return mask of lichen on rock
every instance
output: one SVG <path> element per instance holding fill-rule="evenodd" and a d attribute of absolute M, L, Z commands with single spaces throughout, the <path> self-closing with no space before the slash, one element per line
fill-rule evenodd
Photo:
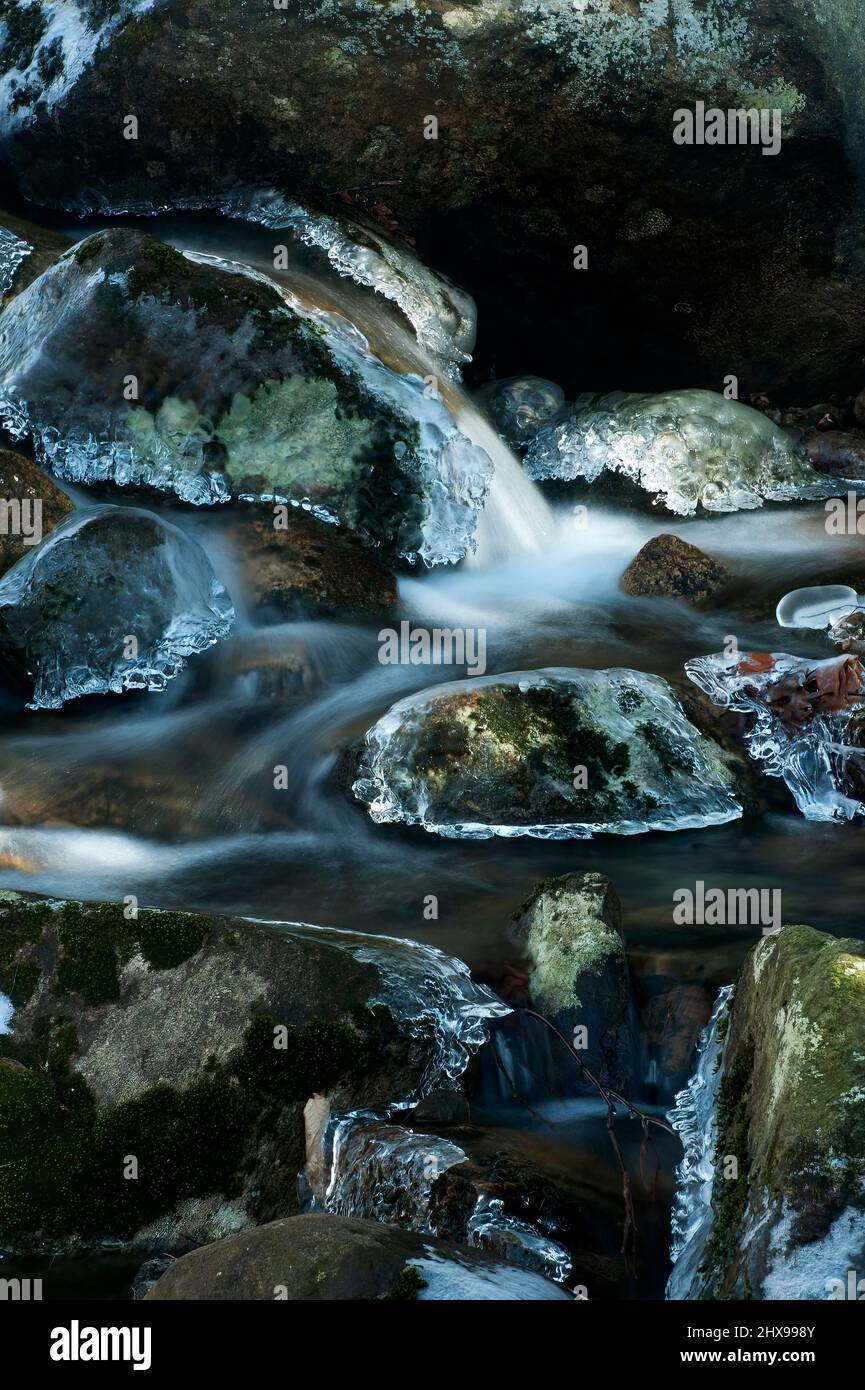
<path fill-rule="evenodd" d="M 676 1297 L 723 1297 L 831 1299 L 834 1282 L 844 1285 L 848 1269 L 861 1269 L 865 1251 L 865 1062 L 861 1043 L 865 1029 L 865 961 L 860 940 L 835 938 L 806 926 L 788 926 L 766 934 L 747 956 L 734 992 L 717 1107 L 711 1230 L 699 1268 Z"/>

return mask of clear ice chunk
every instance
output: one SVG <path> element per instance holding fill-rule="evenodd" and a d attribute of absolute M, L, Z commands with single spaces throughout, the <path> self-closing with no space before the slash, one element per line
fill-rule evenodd
<path fill-rule="evenodd" d="M 779 601 L 776 611 L 776 620 L 780 626 L 801 629 L 805 628 L 822 629 L 833 626 L 863 603 L 852 587 L 845 585 L 821 585 L 796 589 L 787 594 Z"/>
<path fill-rule="evenodd" d="M 495 471 L 491 456 L 462 430 L 441 393 L 428 392 L 422 373 L 394 371 L 373 352 L 363 334 L 342 315 L 242 264 L 199 253 L 180 253 L 138 232 L 116 227 L 85 239 L 16 296 L 0 314 L 0 420 L 16 438 L 32 437 L 37 457 L 63 479 L 83 485 L 104 482 L 169 491 L 195 506 L 236 498 L 307 507 L 323 520 L 342 522 L 364 542 L 393 556 L 430 564 L 455 563 L 474 546 L 477 520 Z M 131 383 L 117 363 L 130 363 Z"/>

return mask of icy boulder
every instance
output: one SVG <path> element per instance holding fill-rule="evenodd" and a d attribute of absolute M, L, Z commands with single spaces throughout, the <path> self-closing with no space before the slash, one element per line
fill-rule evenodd
<path fill-rule="evenodd" d="M 599 831 L 623 834 L 702 827 L 734 820 L 742 813 L 719 751 L 690 724 L 664 679 L 630 670 L 550 669 L 443 684 L 396 703 L 366 735 L 353 788 L 375 821 L 412 824 L 453 839 L 528 835 L 540 838 L 586 838 Z"/>
<path fill-rule="evenodd" d="M 767 501 L 807 500 L 835 495 L 839 482 L 819 475 L 791 437 L 761 413 L 741 403 L 706 390 L 679 390 L 656 394 L 615 393 L 581 396 L 567 417 L 556 419 L 539 431 L 526 454 L 525 466 L 532 479 L 594 482 L 606 472 L 621 475 L 672 512 L 682 515 L 694 514 L 700 508 L 713 513 L 757 508 Z"/>
<path fill-rule="evenodd" d="M 861 940 L 836 938 L 804 926 L 785 926 L 760 940 L 745 960 L 731 1005 L 725 996 L 702 1051 L 699 1070 L 672 1117 L 686 1145 L 673 1224 L 675 1261 L 667 1296 L 678 1299 L 855 1299 L 861 1296 L 860 1274 L 865 1264 L 865 1105 L 865 1057 L 861 1046 L 865 1021 L 865 961 Z"/>
<path fill-rule="evenodd" d="M 228 634 L 235 616 L 231 602 L 200 547 L 176 528 L 150 513 L 136 509 L 101 507 L 77 512 L 20 561 L 0 580 L 0 646 L 6 667 L 32 685 L 31 708 L 57 708 L 75 697 L 134 689 L 160 690 L 181 670 L 187 658 L 206 649 Z"/>
<path fill-rule="evenodd" d="M 476 335 L 476 307 L 470 295 L 447 277 L 430 269 L 414 254 L 409 244 L 358 212 L 331 215 L 314 212 L 271 192 L 230 200 L 223 210 L 261 223 L 276 230 L 289 228 L 300 240 L 324 253 L 336 272 L 368 288 L 394 304 L 413 327 L 419 345 L 437 361 L 448 376 L 459 380 L 461 366 L 470 362 Z"/>
<path fill-rule="evenodd" d="M 16 436 L 32 435 L 37 451 L 60 477 L 79 483 L 108 481 L 175 492 L 182 500 L 200 505 L 236 497 L 302 505 L 328 521 L 342 521 L 367 544 L 404 557 L 434 563 L 456 561 L 473 545 L 475 522 L 494 470 L 488 454 L 461 434 L 441 397 L 427 392 L 422 377 L 394 372 L 373 355 L 363 335 L 343 318 L 312 307 L 254 270 L 207 256 L 185 255 L 135 230 L 113 229 L 82 241 L 18 295 L 0 317 L 0 415 Z"/>
<path fill-rule="evenodd" d="M 865 811 L 865 778 L 862 749 L 865 742 L 865 678 L 860 660 L 852 653 L 820 661 L 776 653 L 748 653 L 732 659 L 723 653 L 692 659 L 684 665 L 689 678 L 722 709 L 751 717 L 744 737 L 749 752 L 767 775 L 782 778 L 804 816 L 811 820 L 828 821 L 850 819 Z"/>

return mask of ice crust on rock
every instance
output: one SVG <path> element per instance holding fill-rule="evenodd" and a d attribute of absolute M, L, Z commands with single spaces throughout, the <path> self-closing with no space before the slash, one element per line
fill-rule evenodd
<path fill-rule="evenodd" d="M 532 479 L 595 482 L 606 472 L 622 475 L 671 512 L 691 516 L 700 508 L 711 513 L 759 508 L 766 501 L 814 500 L 836 495 L 840 480 L 818 474 L 790 436 L 760 412 L 711 391 L 685 389 L 656 394 L 615 393 L 581 396 L 571 408 L 538 432 L 527 453 L 524 465 Z"/>
<path fill-rule="evenodd" d="M 721 652 L 685 662 L 687 676 L 722 709 L 753 717 L 744 735 L 745 746 L 767 775 L 783 779 L 804 818 L 816 821 L 848 820 L 865 812 L 861 774 L 862 752 L 856 731 L 865 701 L 861 665 L 855 656 L 846 655 L 819 662 L 782 653 L 748 654 L 734 659 Z"/>
<path fill-rule="evenodd" d="M 482 839 L 493 835 L 547 838 L 587 838 L 598 832 L 625 834 L 702 827 L 731 821 L 742 813 L 718 750 L 691 725 L 664 679 L 628 669 L 594 670 L 559 668 L 493 676 L 437 686 L 397 702 L 366 734 L 352 791 L 376 821 L 415 825 L 449 838 Z"/>
<path fill-rule="evenodd" d="M 304 304 L 290 289 L 239 263 L 193 252 L 183 255 L 123 228 L 87 238 L 26 288 L 0 315 L 0 418 L 16 439 L 32 436 L 38 458 L 64 479 L 83 484 L 108 481 L 172 492 L 197 506 L 236 497 L 303 506 L 325 520 L 343 522 L 367 543 L 414 562 L 454 563 L 474 546 L 477 517 L 494 474 L 490 455 L 462 432 L 441 397 L 427 393 L 423 376 L 394 372 L 375 355 L 361 332 L 341 316 Z M 121 379 L 103 380 L 115 341 L 138 361 L 142 399 L 126 400 Z M 165 277 L 151 294 L 140 267 Z"/>
<path fill-rule="evenodd" d="M 15 236 L 5 228 L 0 227 L 0 301 L 11 290 L 17 272 L 21 264 L 33 252 L 33 247 L 24 240 Z"/>
<path fill-rule="evenodd" d="M 54 529 L 39 547 L 27 554 L 0 580 L 0 648 L 34 685 L 30 708 L 57 708 L 76 697 L 135 689 L 161 690 L 183 667 L 188 657 L 203 651 L 228 634 L 235 616 L 231 601 L 199 545 L 174 526 L 143 510 L 105 506 L 79 511 Z"/>

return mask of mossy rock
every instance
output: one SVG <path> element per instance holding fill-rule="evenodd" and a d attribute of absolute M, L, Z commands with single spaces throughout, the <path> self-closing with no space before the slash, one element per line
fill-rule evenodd
<path fill-rule="evenodd" d="M 45 1246 L 58 1251 L 86 1248 L 109 1236 L 134 1249 L 182 1248 L 184 1240 L 219 1236 L 226 1206 L 242 1226 L 296 1211 L 295 1176 L 304 1165 L 303 1104 L 314 1091 L 329 1095 L 336 1106 L 382 1105 L 417 1088 L 429 1064 L 432 1035 L 405 1034 L 386 1006 L 373 1003 L 382 993 L 380 967 L 360 962 L 343 947 L 339 934 L 267 926 L 202 914 L 167 913 L 115 904 L 51 903 L 11 894 L 0 902 L 0 987 L 16 1004 L 11 1034 L 0 1037 L 0 1131 L 4 1136 L 4 1162 L 0 1169 L 0 1224 L 5 1244 L 23 1253 Z"/>
<path fill-rule="evenodd" d="M 803 926 L 788 926 L 764 936 L 747 958 L 736 986 L 724 1056 L 724 1070 L 718 1096 L 712 1231 L 699 1276 L 701 1297 L 827 1298 L 830 1279 L 846 1280 L 847 1268 L 861 1268 L 865 1253 L 865 1055 L 865 950 L 858 939 L 839 939 Z M 737 1159 L 736 1171 L 724 1176 L 725 1158 Z"/>

